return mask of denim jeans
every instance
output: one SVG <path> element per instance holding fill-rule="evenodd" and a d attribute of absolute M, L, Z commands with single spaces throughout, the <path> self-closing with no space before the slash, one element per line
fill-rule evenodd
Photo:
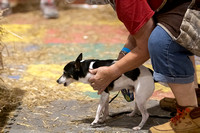
<path fill-rule="evenodd" d="M 154 78 L 156 81 L 168 83 L 172 83 L 183 84 L 190 83 L 194 81 L 194 70 L 193 65 L 189 57 L 193 55 L 193 54 L 180 45 L 174 41 L 164 29 L 160 26 L 156 26 L 156 27 L 151 34 L 148 43 L 148 47 L 152 64 L 153 65 L 154 73 Z"/>

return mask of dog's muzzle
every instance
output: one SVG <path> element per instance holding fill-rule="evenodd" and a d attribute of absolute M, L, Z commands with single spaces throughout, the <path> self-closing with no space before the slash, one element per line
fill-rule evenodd
<path fill-rule="evenodd" d="M 60 77 L 57 81 L 58 84 L 64 84 L 62 85 L 67 86 L 67 83 L 66 82 L 62 82 L 60 79 Z"/>

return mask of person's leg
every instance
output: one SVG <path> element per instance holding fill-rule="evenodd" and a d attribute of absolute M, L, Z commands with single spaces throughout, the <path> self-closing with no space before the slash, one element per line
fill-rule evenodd
<path fill-rule="evenodd" d="M 58 14 L 57 7 L 56 9 L 55 1 L 53 0 L 40 0 L 40 7 L 45 18 L 50 19 L 54 18 L 58 18 L 59 15 Z"/>
<path fill-rule="evenodd" d="M 5 16 L 11 14 L 12 11 L 11 10 L 9 0 L 0 0 L 0 10 L 3 10 L 3 16 Z"/>
<path fill-rule="evenodd" d="M 195 70 L 194 78 L 194 82 L 190 84 L 169 84 L 169 85 L 173 92 L 176 98 L 178 105 L 183 106 L 190 106 L 188 105 L 198 106 L 198 103 L 196 95 L 194 98 L 193 96 L 197 94 L 196 92 L 198 87 L 197 76 L 196 72 L 196 68 L 195 63 L 194 56 L 190 56 L 190 58 L 192 62 L 193 66 Z M 184 95 L 186 97 L 180 97 Z M 189 102 L 191 103 L 188 103 Z"/>
<path fill-rule="evenodd" d="M 184 133 L 189 132 L 200 132 L 200 109 L 197 105 L 197 100 L 194 88 L 194 69 L 193 64 L 189 57 L 192 54 L 174 41 L 172 39 L 164 29 L 159 26 L 157 26 L 152 33 L 149 39 L 149 50 L 152 63 L 154 70 L 154 79 L 158 81 L 167 83 L 173 92 L 178 104 L 177 107 L 177 115 L 168 122 L 162 125 L 155 126 L 150 128 L 150 132 L 155 133 L 163 133 L 168 132 L 172 133 L 179 132 Z"/>
<path fill-rule="evenodd" d="M 164 98 L 160 100 L 160 107 L 165 110 L 167 111 L 174 112 L 175 114 L 176 110 L 176 106 L 177 102 L 175 98 L 169 97 L 164 97 Z M 195 72 L 194 77 L 194 87 L 195 93 L 196 91 L 198 105 L 200 106 L 200 89 L 198 84 L 197 75 L 196 69 L 195 58 L 194 56 L 190 56 L 190 58 L 192 62 Z"/>
<path fill-rule="evenodd" d="M 170 83 L 168 84 L 172 91 L 175 96 L 178 105 L 181 106 L 188 107 L 186 106 L 198 107 L 196 94 L 195 91 L 194 86 L 194 82 L 185 84 L 180 84 Z"/>

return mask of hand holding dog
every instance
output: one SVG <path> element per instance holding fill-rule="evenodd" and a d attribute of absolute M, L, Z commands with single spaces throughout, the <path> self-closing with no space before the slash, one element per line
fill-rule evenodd
<path fill-rule="evenodd" d="M 106 67 L 100 67 L 96 69 L 90 70 L 89 70 L 91 74 L 95 75 L 93 76 L 89 79 L 89 81 L 94 90 L 98 90 L 98 94 L 101 94 L 110 83 L 121 75 L 120 71 L 118 71 L 113 65 L 109 67 L 105 66 Z"/>

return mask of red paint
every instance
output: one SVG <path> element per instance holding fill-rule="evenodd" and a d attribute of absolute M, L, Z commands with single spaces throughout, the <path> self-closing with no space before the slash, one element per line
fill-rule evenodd
<path fill-rule="evenodd" d="M 65 29 L 51 29 L 47 30 L 47 31 L 44 38 L 44 43 L 86 43 L 103 43 L 108 44 L 125 43 L 126 39 L 127 39 L 128 33 L 123 26 L 112 26 L 104 25 L 96 26 L 74 25 L 76 26 L 72 26 Z M 88 38 L 84 38 L 85 35 Z"/>

